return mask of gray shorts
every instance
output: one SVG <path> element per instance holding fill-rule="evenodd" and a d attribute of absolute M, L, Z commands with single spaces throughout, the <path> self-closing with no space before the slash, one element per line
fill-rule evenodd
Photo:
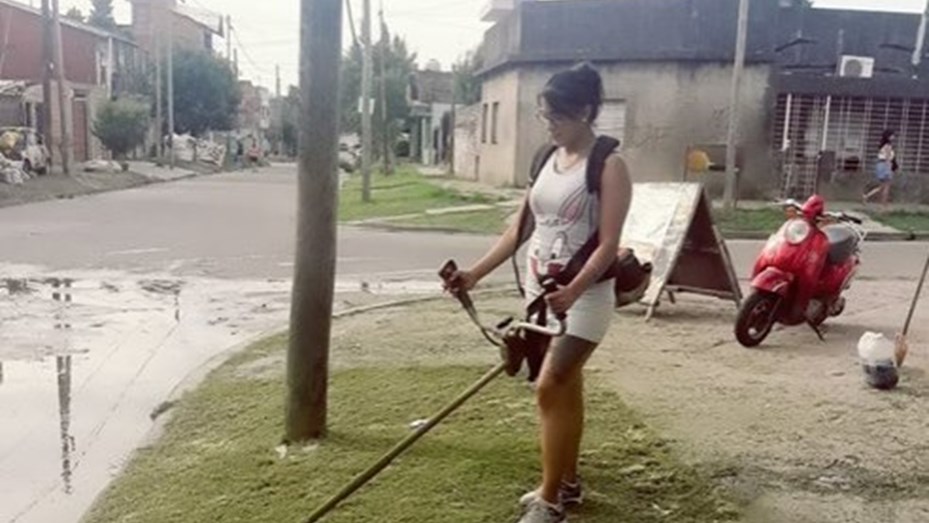
<path fill-rule="evenodd" d="M 597 344 L 602 342 L 608 331 L 613 318 L 615 301 L 613 279 L 593 285 L 583 294 L 567 313 L 567 324 L 566 335 Z M 527 305 L 533 301 L 542 293 L 542 288 L 530 277 L 526 287 L 526 300 Z"/>

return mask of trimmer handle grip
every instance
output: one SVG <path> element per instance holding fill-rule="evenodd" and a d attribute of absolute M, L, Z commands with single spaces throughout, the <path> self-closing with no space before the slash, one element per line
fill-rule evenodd
<path fill-rule="evenodd" d="M 458 270 L 458 266 L 454 260 L 447 260 L 441 268 L 438 273 L 439 276 L 445 283 L 450 284 L 453 277 Z"/>
<path fill-rule="evenodd" d="M 546 277 L 540 281 L 540 285 L 543 290 L 543 294 L 546 295 L 551 294 L 558 291 L 560 286 L 554 277 Z M 567 316 L 565 313 L 560 313 L 555 315 L 558 320 L 563 322 Z"/>

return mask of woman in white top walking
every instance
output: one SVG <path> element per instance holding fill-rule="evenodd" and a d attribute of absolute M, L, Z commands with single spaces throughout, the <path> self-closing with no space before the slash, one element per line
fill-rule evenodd
<path fill-rule="evenodd" d="M 595 231 L 599 231 L 599 246 L 571 283 L 548 296 L 547 301 L 553 314 L 567 313 L 566 335 L 554 341 L 546 355 L 536 390 L 540 418 L 543 475 L 541 486 L 520 499 L 527 511 L 519 523 L 558 523 L 566 520 L 564 506 L 581 503 L 582 494 L 578 476 L 578 457 L 584 422 L 582 368 L 605 336 L 612 319 L 614 300 L 612 281 L 596 283 L 616 259 L 621 233 L 631 201 L 632 188 L 625 162 L 615 153 L 609 157 L 602 172 L 601 187 L 598 192 L 590 193 L 586 185 L 586 165 L 596 140 L 594 125 L 602 105 L 603 87 L 599 72 L 585 64 L 552 76 L 538 99 L 538 117 L 546 125 L 552 140 L 558 148 L 545 165 L 524 204 L 533 213 L 534 225 L 528 251 L 527 300 L 531 301 L 541 293 L 539 278 L 559 272 Z M 469 289 L 513 255 L 519 247 L 518 224 L 514 223 L 487 254 L 468 270 L 457 273 L 452 282 L 454 287 Z"/>
<path fill-rule="evenodd" d="M 877 162 L 875 168 L 875 178 L 878 184 L 875 188 L 867 192 L 863 196 L 863 201 L 866 205 L 876 194 L 881 194 L 881 204 L 886 206 L 889 201 L 890 191 L 893 182 L 893 178 L 898 167 L 894 143 L 896 136 L 893 130 L 888 130 L 883 133 L 878 154 Z"/>

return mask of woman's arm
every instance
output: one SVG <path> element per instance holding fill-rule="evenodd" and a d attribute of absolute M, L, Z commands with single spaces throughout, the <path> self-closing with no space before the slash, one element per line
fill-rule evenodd
<path fill-rule="evenodd" d="M 601 213 L 599 228 L 599 246 L 587 261 L 581 271 L 567 287 L 549 296 L 549 303 L 555 313 L 566 312 L 581 295 L 601 278 L 604 273 L 615 261 L 618 254 L 620 238 L 631 203 L 632 185 L 625 163 L 617 153 L 609 157 L 602 173 L 600 197 Z"/>
<path fill-rule="evenodd" d="M 476 281 L 479 281 L 492 272 L 510 258 L 515 255 L 520 245 L 519 232 L 519 225 L 521 220 L 517 219 L 511 224 L 498 240 L 494 246 L 476 263 L 468 271 L 473 275 Z M 523 213 L 531 212 L 528 208 L 528 194 L 522 204 L 518 216 L 522 217 Z M 530 226 L 528 230 L 524 231 L 524 234 L 531 234 L 535 221 L 529 220 Z"/>

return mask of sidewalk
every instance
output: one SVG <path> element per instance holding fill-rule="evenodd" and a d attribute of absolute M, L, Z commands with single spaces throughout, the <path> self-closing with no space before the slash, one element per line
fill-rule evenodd
<path fill-rule="evenodd" d="M 429 179 L 438 186 L 454 190 L 466 194 L 479 194 L 487 196 L 496 197 L 502 200 L 521 200 L 525 194 L 525 189 L 516 187 L 501 187 L 493 186 L 476 181 L 462 178 L 458 178 L 448 173 L 447 169 L 441 167 L 416 165 L 415 167 L 420 174 Z"/>
<path fill-rule="evenodd" d="M 861 210 L 861 204 L 852 202 L 838 202 L 827 204 L 827 211 L 843 211 L 852 216 L 861 220 L 863 228 L 866 232 L 869 240 L 878 241 L 901 241 L 915 239 L 913 233 L 899 230 L 876 221 L 869 215 Z M 727 239 L 763 239 L 770 235 L 772 231 L 752 231 L 724 232 Z M 747 210 L 779 209 L 777 205 L 771 202 L 761 201 L 739 201 L 738 209 Z M 715 200 L 712 204 L 714 211 L 721 210 L 723 203 Z"/>
<path fill-rule="evenodd" d="M 464 214 L 492 210 L 496 208 L 511 208 L 515 211 L 525 194 L 525 189 L 509 187 L 495 187 L 470 180 L 452 178 L 445 169 L 429 166 L 417 166 L 418 171 L 439 186 L 464 193 L 479 194 L 500 198 L 500 202 L 494 204 L 465 206 L 430 210 L 418 215 L 369 220 L 355 225 L 368 225 L 392 228 L 403 228 L 394 223 L 422 217 L 455 214 Z M 924 233 L 900 230 L 877 221 L 861 209 L 861 204 L 857 202 L 836 202 L 829 204 L 829 210 L 842 211 L 862 220 L 862 225 L 869 241 L 898 241 L 929 240 L 929 232 Z M 763 240 L 769 237 L 773 230 L 744 231 L 722 230 L 724 237 L 730 240 Z M 774 203 L 765 201 L 740 201 L 737 207 L 742 210 L 778 209 Z M 891 207 L 891 210 L 924 211 L 929 214 L 929 206 L 898 205 Z M 715 201 L 712 203 L 714 211 L 721 209 L 722 202 Z"/>
<path fill-rule="evenodd" d="M 69 176 L 54 173 L 37 177 L 19 185 L 0 184 L 0 207 L 5 207 L 39 202 L 57 199 L 66 199 L 105 192 L 134 188 L 152 183 L 152 180 L 140 174 L 130 172 L 126 173 L 122 172 L 116 173 L 103 172 L 85 173 L 81 172 Z"/>
<path fill-rule="evenodd" d="M 56 171 L 31 179 L 20 185 L 11 185 L 0 183 L 0 208 L 58 199 L 68 199 L 107 192 L 130 189 L 156 183 L 162 183 L 192 178 L 204 174 L 187 167 L 159 167 L 152 162 L 134 161 L 129 163 L 129 172 L 124 172 L 115 164 L 108 166 L 101 164 L 92 172 L 84 172 L 85 163 L 77 166 L 78 171 L 69 176 Z"/>

